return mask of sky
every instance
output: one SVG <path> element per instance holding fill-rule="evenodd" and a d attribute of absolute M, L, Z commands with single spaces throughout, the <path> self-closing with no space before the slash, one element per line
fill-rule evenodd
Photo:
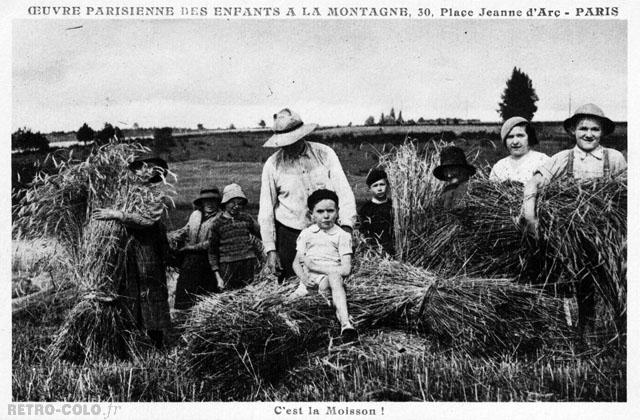
<path fill-rule="evenodd" d="M 554 21 L 532 20 L 304 20 L 29 20 L 13 20 L 12 63 L 12 130 L 25 126 L 41 132 L 77 130 L 85 121 L 96 130 L 108 122 L 126 129 L 136 123 L 141 126 L 208 127 L 255 127 L 261 119 L 271 126 L 272 115 L 285 106 L 299 113 L 304 121 L 327 125 L 362 124 L 368 116 L 402 110 L 404 119 L 452 117 L 499 121 L 498 102 L 514 66 L 528 74 L 540 99 L 534 120 L 564 120 L 579 105 L 589 102 L 597 103 L 612 120 L 627 120 L 627 29 L 625 21 L 565 20 Z"/>

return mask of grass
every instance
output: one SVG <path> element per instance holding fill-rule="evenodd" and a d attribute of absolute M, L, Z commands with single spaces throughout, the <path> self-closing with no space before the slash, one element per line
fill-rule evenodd
<path fill-rule="evenodd" d="M 179 228 L 185 225 L 189 215 L 193 211 L 192 200 L 196 197 L 203 186 L 215 185 L 222 191 L 225 185 L 232 183 L 238 183 L 243 189 L 249 201 L 247 210 L 252 216 L 257 217 L 263 164 L 256 162 L 223 162 L 205 159 L 198 159 L 171 163 L 171 170 L 176 174 L 177 180 L 173 185 L 176 191 L 175 208 L 169 210 L 169 230 Z M 365 183 L 366 173 L 357 175 L 348 173 L 347 177 L 354 192 L 358 206 L 362 204 L 369 199 L 369 190 Z"/>
<path fill-rule="evenodd" d="M 626 359 L 624 354 L 610 353 L 588 358 L 552 355 L 541 355 L 524 358 L 506 353 L 487 358 L 471 356 L 454 350 L 434 351 L 428 342 L 405 334 L 378 332 L 364 338 L 361 348 L 323 350 L 302 356 L 297 368 L 276 384 L 268 386 L 254 382 L 246 400 L 279 401 L 608 401 L 627 401 Z M 14 401 L 109 401 L 128 402 L 151 401 L 221 401 L 213 383 L 185 372 L 177 362 L 181 347 L 176 341 L 164 352 L 146 351 L 133 361 L 104 360 L 93 364 L 76 365 L 63 361 L 45 363 L 46 348 L 55 329 L 55 318 L 44 323 L 23 318 L 13 324 L 12 366 L 12 397 Z M 382 342 L 386 345 L 384 353 L 367 346 Z"/>
<path fill-rule="evenodd" d="M 278 386 L 264 392 L 271 399 L 297 401 L 452 401 L 473 402 L 526 401 L 626 401 L 626 364 L 614 355 L 610 355 L 588 360 L 542 356 L 525 358 L 504 354 L 487 359 L 474 357 L 451 350 L 447 351 L 427 351 L 417 352 L 415 348 L 407 350 L 402 344 L 408 340 L 394 333 L 380 332 L 363 338 L 363 348 L 347 348 L 324 354 L 311 354 Z M 381 352 L 379 348 L 379 341 L 391 341 L 392 346 Z"/>

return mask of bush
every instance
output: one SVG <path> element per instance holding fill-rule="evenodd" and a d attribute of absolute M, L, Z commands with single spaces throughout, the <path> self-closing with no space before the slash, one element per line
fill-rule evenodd
<path fill-rule="evenodd" d="M 12 150 L 32 150 L 45 151 L 49 150 L 49 142 L 45 136 L 39 132 L 33 133 L 30 129 L 25 127 L 18 130 L 12 134 L 11 142 Z"/>

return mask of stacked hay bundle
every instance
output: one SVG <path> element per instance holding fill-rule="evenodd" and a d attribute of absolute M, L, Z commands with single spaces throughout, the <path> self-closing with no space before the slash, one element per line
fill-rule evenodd
<path fill-rule="evenodd" d="M 54 340 L 50 352 L 50 356 L 80 361 L 99 357 L 124 356 L 131 354 L 133 347 L 133 332 L 136 328 L 134 318 L 119 301 L 118 290 L 124 275 L 126 236 L 125 228 L 117 222 L 91 220 L 91 211 L 100 208 L 112 208 L 129 212 L 133 212 L 152 202 L 161 202 L 167 191 L 143 185 L 134 181 L 128 166 L 136 157 L 150 150 L 137 144 L 111 143 L 94 150 L 86 160 L 79 162 L 71 160 L 56 163 L 57 173 L 52 175 L 39 174 L 28 190 L 21 196 L 14 221 L 14 232 L 24 237 L 43 235 L 53 235 L 65 246 L 70 257 L 66 268 L 68 280 L 64 287 L 73 291 L 67 295 L 76 301 Z"/>
<path fill-rule="evenodd" d="M 438 279 L 429 271 L 373 255 L 360 258 L 359 267 L 346 283 L 350 312 L 360 332 L 383 328 L 399 329 L 427 336 L 444 345 L 452 345 L 474 353 L 507 349 L 528 351 L 537 348 L 546 341 L 563 339 L 566 331 L 557 300 L 543 294 L 539 290 L 507 281 L 488 279 Z M 223 399 L 242 399 L 258 385 L 275 382 L 304 354 L 329 344 L 329 330 L 338 328 L 333 310 L 316 294 L 288 302 L 285 297 L 293 291 L 293 286 L 280 286 L 272 282 L 260 282 L 240 291 L 201 299 L 184 325 L 187 348 L 182 359 L 187 369 L 207 377 Z"/>
<path fill-rule="evenodd" d="M 619 333 L 624 333 L 626 312 L 626 214 L 627 188 L 625 176 L 579 182 L 568 180 L 555 181 L 541 191 L 538 202 L 539 227 L 538 238 L 526 234 L 519 218 L 523 197 L 522 184 L 506 182 L 502 183 L 490 181 L 484 167 L 470 180 L 469 191 L 461 210 L 444 212 L 438 204 L 439 186 L 434 184 L 433 170 L 439 160 L 437 147 L 420 156 L 413 145 L 407 144 L 383 157 L 394 196 L 394 210 L 396 217 L 396 248 L 401 259 L 446 275 L 453 275 L 463 272 L 470 275 L 519 277 L 523 281 L 541 284 L 575 281 L 583 276 L 588 269 L 597 272 L 597 284 L 600 294 L 610 311 Z M 407 178 L 424 180 L 423 190 L 397 188 L 407 182 Z"/>

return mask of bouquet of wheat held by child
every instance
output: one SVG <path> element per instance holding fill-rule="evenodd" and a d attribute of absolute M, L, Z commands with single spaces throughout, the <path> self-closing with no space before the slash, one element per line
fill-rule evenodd
<path fill-rule="evenodd" d="M 132 333 L 135 328 L 134 320 L 120 301 L 118 290 L 125 274 L 127 236 L 124 227 L 118 222 L 90 220 L 91 211 L 100 208 L 110 208 L 131 212 L 139 211 L 144 206 L 161 200 L 164 192 L 135 182 L 127 166 L 141 153 L 145 153 L 149 150 L 137 144 L 111 143 L 94 150 L 86 160 L 78 162 L 71 159 L 56 164 L 58 172 L 54 175 L 38 175 L 29 189 L 20 199 L 13 228 L 22 236 L 44 234 L 53 235 L 66 246 L 71 256 L 66 269 L 68 276 L 66 285 L 77 292 L 71 296 L 78 300 L 54 340 L 50 352 L 51 356 L 80 360 L 105 355 L 123 355 L 130 352 Z"/>
<path fill-rule="evenodd" d="M 433 142 L 421 153 L 413 142 L 407 141 L 404 145 L 397 147 L 391 153 L 380 156 L 380 163 L 385 169 L 389 181 L 394 214 L 395 251 L 399 259 L 409 261 L 411 249 L 418 233 L 430 228 L 429 222 L 433 215 L 432 203 L 436 202 L 442 191 L 442 182 L 433 176 L 433 169 L 439 165 L 439 151 L 448 144 L 444 142 Z"/>

